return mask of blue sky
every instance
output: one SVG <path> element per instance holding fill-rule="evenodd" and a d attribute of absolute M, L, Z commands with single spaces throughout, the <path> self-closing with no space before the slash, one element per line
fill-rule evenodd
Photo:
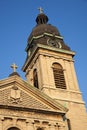
<path fill-rule="evenodd" d="M 35 19 L 39 12 L 37 8 L 41 6 L 44 10 L 44 12 L 49 18 L 49 23 L 50 23 L 58 28 L 61 34 L 64 38 L 65 43 L 69 45 L 72 50 L 76 52 L 76 56 L 74 57 L 75 63 L 75 67 L 80 89 L 82 92 L 83 98 L 86 103 L 86 107 L 87 105 L 87 57 L 86 59 L 87 53 L 87 0 L 0 0 L 0 58 L 1 56 L 0 63 L 0 79 L 7 78 L 12 71 L 10 67 L 11 64 L 15 62 L 18 66 L 17 72 L 21 75 L 21 77 L 25 79 L 24 74 L 21 69 L 24 63 L 26 56 L 25 48 L 27 44 L 27 39 L 32 29 L 36 24 Z"/>

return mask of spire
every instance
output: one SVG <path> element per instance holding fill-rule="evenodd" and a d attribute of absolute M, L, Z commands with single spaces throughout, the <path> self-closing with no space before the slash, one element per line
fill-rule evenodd
<path fill-rule="evenodd" d="M 37 17 L 36 20 L 37 24 L 46 24 L 48 21 L 48 17 L 43 13 L 43 9 L 41 7 L 37 9 L 41 12 L 40 13 Z"/>

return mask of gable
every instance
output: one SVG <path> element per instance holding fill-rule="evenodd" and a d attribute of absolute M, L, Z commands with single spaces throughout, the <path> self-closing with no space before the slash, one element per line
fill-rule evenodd
<path fill-rule="evenodd" d="M 22 107 L 25 108 L 23 107 L 28 108 L 34 108 L 38 109 L 49 110 L 50 108 L 50 107 L 43 103 L 39 100 L 34 97 L 30 94 L 24 91 L 20 88 L 15 85 L 10 85 L 12 86 L 3 89 L 1 90 L 0 88 L 0 104 L 12 106 Z"/>
<path fill-rule="evenodd" d="M 21 79 L 20 77 L 16 76 L 12 76 L 4 80 L 1 80 L 0 83 L 0 106 L 1 106 L 16 107 L 24 109 L 40 110 L 51 112 L 55 112 L 66 113 L 67 111 L 67 109 L 63 106 L 57 102 L 56 102 L 45 94 L 41 92 L 41 91 L 36 88 L 35 88 L 27 83 L 27 82 Z"/>

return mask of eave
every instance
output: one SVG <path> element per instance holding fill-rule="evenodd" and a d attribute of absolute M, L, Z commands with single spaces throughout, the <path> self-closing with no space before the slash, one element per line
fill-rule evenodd
<path fill-rule="evenodd" d="M 7 105 L 0 105 L 0 109 L 7 109 L 14 110 L 23 111 L 32 112 L 39 113 L 48 114 L 52 114 L 56 115 L 57 113 L 57 115 L 62 114 L 60 115 L 65 115 L 65 112 L 59 111 L 52 111 L 48 110 L 50 111 L 45 110 L 32 108 L 20 107 Z"/>

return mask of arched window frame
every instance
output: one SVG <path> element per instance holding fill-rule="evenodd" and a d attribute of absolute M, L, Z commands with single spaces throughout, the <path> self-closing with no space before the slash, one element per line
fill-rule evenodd
<path fill-rule="evenodd" d="M 37 130 L 45 130 L 41 127 L 38 127 Z"/>
<path fill-rule="evenodd" d="M 56 88 L 65 89 L 66 89 L 66 84 L 65 79 L 63 66 L 62 68 L 61 64 L 60 64 L 56 62 L 55 61 L 52 65 L 53 72 L 55 84 Z"/>
<path fill-rule="evenodd" d="M 19 128 L 15 127 L 11 127 L 6 130 L 21 130 Z"/>
<path fill-rule="evenodd" d="M 38 86 L 38 78 L 37 69 L 34 69 L 33 72 L 33 84 L 36 88 L 40 88 Z"/>

